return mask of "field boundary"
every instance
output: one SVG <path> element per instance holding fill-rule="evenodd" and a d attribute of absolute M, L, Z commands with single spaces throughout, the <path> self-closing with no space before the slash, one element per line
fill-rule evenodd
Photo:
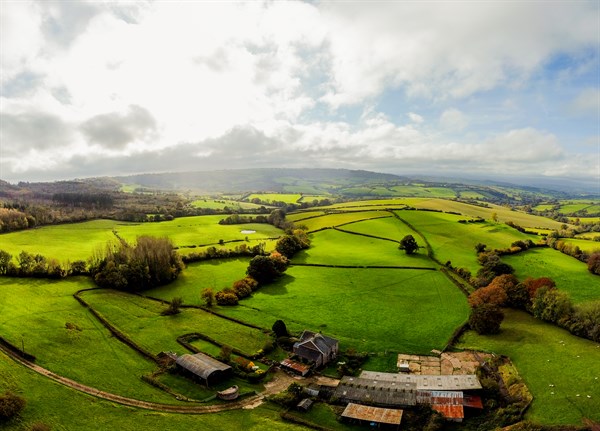
<path fill-rule="evenodd" d="M 318 267 L 330 268 L 349 269 L 403 269 L 426 270 L 430 270 L 437 271 L 437 268 L 433 267 L 424 267 L 402 266 L 395 266 L 377 265 L 367 266 L 345 265 L 317 264 L 307 263 L 290 263 L 290 266 L 295 266 Z"/>

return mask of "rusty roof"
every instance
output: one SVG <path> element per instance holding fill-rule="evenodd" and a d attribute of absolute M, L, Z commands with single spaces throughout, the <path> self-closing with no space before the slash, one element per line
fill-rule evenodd
<path fill-rule="evenodd" d="M 290 368 L 302 374 L 306 373 L 310 370 L 310 366 L 294 361 L 288 358 L 286 358 L 280 362 L 280 364 L 288 368 Z"/>
<path fill-rule="evenodd" d="M 481 397 L 474 395 L 464 395 L 463 405 L 467 407 L 482 409 L 483 409 L 483 405 Z"/>
<path fill-rule="evenodd" d="M 462 405 L 450 405 L 446 404 L 442 405 L 438 404 L 434 404 L 430 407 L 434 410 L 440 413 L 444 418 L 449 419 L 464 419 L 464 410 Z"/>
<path fill-rule="evenodd" d="M 401 423 L 403 412 L 403 410 L 397 409 L 391 409 L 374 407 L 351 403 L 349 403 L 342 414 L 343 417 L 379 423 L 398 425 Z"/>
<path fill-rule="evenodd" d="M 421 404 L 438 405 L 464 405 L 463 400 L 463 392 L 459 391 L 424 391 L 420 390 L 422 391 L 417 391 L 417 403 Z"/>

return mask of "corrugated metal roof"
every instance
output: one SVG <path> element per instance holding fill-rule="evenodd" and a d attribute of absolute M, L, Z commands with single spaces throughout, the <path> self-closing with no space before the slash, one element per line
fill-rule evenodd
<path fill-rule="evenodd" d="M 362 371 L 360 377 L 367 379 L 389 381 L 399 383 L 415 383 L 418 390 L 474 390 L 482 388 L 480 383 L 476 375 L 426 375 L 406 374 L 388 373 L 368 371 Z"/>
<path fill-rule="evenodd" d="M 464 410 L 462 405 L 446 405 L 434 404 L 430 407 L 436 411 L 443 415 L 447 419 L 464 419 Z"/>
<path fill-rule="evenodd" d="M 416 395 L 417 403 L 422 404 L 426 404 L 430 405 L 434 404 L 445 405 L 463 405 L 463 392 L 457 391 L 425 391 L 419 390 Z"/>
<path fill-rule="evenodd" d="M 351 403 L 350 402 L 342 414 L 343 417 L 379 423 L 398 425 L 401 423 L 403 412 L 403 410 L 395 409 L 380 408 Z"/>
<path fill-rule="evenodd" d="M 340 400 L 348 402 L 363 402 L 371 404 L 386 406 L 412 406 L 416 405 L 416 394 L 414 383 L 410 384 L 398 384 L 394 382 L 382 381 L 378 381 L 346 376 L 341 380 L 334 393 L 334 397 Z"/>
<path fill-rule="evenodd" d="M 463 405 L 467 407 L 474 408 L 483 409 L 483 405 L 481 397 L 473 395 L 464 395 Z"/>
<path fill-rule="evenodd" d="M 310 366 L 306 365 L 300 363 L 287 358 L 280 362 L 280 364 L 286 367 L 294 370 L 304 375 L 310 371 Z"/>
<path fill-rule="evenodd" d="M 213 373 L 217 371 L 227 371 L 231 369 L 231 367 L 223 363 L 222 363 L 211 357 L 202 353 L 198 353 L 193 355 L 187 354 L 178 357 L 176 360 L 177 365 L 206 380 Z"/>

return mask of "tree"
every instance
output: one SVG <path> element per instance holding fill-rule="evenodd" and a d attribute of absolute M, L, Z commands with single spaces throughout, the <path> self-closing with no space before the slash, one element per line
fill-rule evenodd
<path fill-rule="evenodd" d="M 477 253 L 479 253 L 484 252 L 487 246 L 485 245 L 487 244 L 479 243 L 475 245 L 475 249 Z"/>
<path fill-rule="evenodd" d="M 537 291 L 538 290 L 544 287 L 553 288 L 556 286 L 555 282 L 551 278 L 547 277 L 541 277 L 536 279 L 529 277 L 524 280 L 523 284 L 528 292 L 530 300 L 533 300 Z"/>
<path fill-rule="evenodd" d="M 0 250 L 0 274 L 3 275 L 7 274 L 9 265 L 10 261 L 11 263 L 12 255 L 4 250 Z"/>
<path fill-rule="evenodd" d="M 538 289 L 535 293 L 532 303 L 532 311 L 535 317 L 549 322 L 558 323 L 561 319 L 566 318 L 573 314 L 573 307 L 567 294 L 553 287 L 544 286 Z"/>
<path fill-rule="evenodd" d="M 256 256 L 252 258 L 246 271 L 248 275 L 261 284 L 268 283 L 281 276 L 287 267 L 289 261 L 285 257 L 278 253 L 274 252 L 269 256 Z"/>
<path fill-rule="evenodd" d="M 497 306 L 501 306 L 505 304 L 508 298 L 507 297 L 506 291 L 497 285 L 491 284 L 486 287 L 480 288 L 475 291 L 469 296 L 468 301 L 471 307 L 477 307 L 483 304 L 491 304 Z"/>
<path fill-rule="evenodd" d="M 171 301 L 167 309 L 166 309 L 160 314 L 163 315 L 173 315 L 178 314 L 181 312 L 180 308 L 183 303 L 183 301 L 181 297 L 174 297 Z"/>
<path fill-rule="evenodd" d="M 25 399 L 9 391 L 4 393 L 5 394 L 0 395 L 0 419 L 4 419 L 7 420 L 15 417 L 20 414 L 25 407 L 26 403 Z"/>
<path fill-rule="evenodd" d="M 285 337 L 289 336 L 289 334 L 287 328 L 285 324 L 282 320 L 276 320 L 272 327 L 272 329 L 278 339 L 280 337 Z"/>
<path fill-rule="evenodd" d="M 600 251 L 599 253 L 598 251 L 591 254 L 588 259 L 588 270 L 593 274 L 600 275 Z"/>
<path fill-rule="evenodd" d="M 469 326 L 479 334 L 483 335 L 486 334 L 494 334 L 499 332 L 501 323 L 504 317 L 504 314 L 498 306 L 490 304 L 482 304 L 472 309 L 469 319 Z"/>
<path fill-rule="evenodd" d="M 404 250 L 407 255 L 410 255 L 418 251 L 419 246 L 418 245 L 416 241 L 412 235 L 406 235 L 400 242 L 399 249 Z"/>
<path fill-rule="evenodd" d="M 201 297 L 204 302 L 206 306 L 210 307 L 214 306 L 215 302 L 215 294 L 213 289 L 211 288 L 204 288 L 201 293 Z"/>

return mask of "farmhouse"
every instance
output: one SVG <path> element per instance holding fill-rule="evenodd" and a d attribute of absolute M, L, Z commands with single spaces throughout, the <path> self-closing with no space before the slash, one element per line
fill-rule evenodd
<path fill-rule="evenodd" d="M 337 340 L 311 331 L 305 330 L 302 334 L 300 341 L 294 344 L 293 349 L 293 353 L 302 359 L 314 364 L 315 367 L 320 367 L 328 363 L 338 355 L 339 344 Z"/>
<path fill-rule="evenodd" d="M 193 355 L 185 354 L 176 358 L 176 363 L 178 367 L 193 378 L 199 380 L 207 385 L 211 384 L 231 374 L 232 370 L 230 366 L 224 364 L 209 356 L 202 353 L 198 353 Z"/>

